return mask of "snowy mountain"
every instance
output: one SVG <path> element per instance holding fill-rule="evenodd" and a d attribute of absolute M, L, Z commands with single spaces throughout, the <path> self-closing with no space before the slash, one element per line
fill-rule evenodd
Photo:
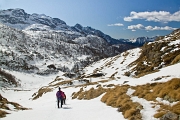
<path fill-rule="evenodd" d="M 74 26 L 68 26 L 64 21 L 59 19 L 60 18 L 52 18 L 43 14 L 39 14 L 33 13 L 35 14 L 30 14 L 26 13 L 23 9 L 9 9 L 7 10 L 0 10 L 0 22 L 8 26 L 22 30 L 44 31 L 53 31 L 64 32 L 64 33 L 73 35 L 78 36 L 76 35 L 83 37 L 89 35 L 94 35 L 102 38 L 111 44 L 129 44 L 135 46 L 142 46 L 144 43 L 153 41 L 157 38 L 155 37 L 150 38 L 146 37 L 139 37 L 135 39 L 115 39 L 105 34 L 99 30 L 89 27 L 83 27 L 82 25 L 78 24 L 77 24 Z"/>
<path fill-rule="evenodd" d="M 94 35 L 102 38 L 111 44 L 115 44 L 120 43 L 118 40 L 114 39 L 100 31 L 92 28 L 90 27 L 84 27 L 79 24 L 77 24 L 74 26 L 69 26 L 63 21 L 58 18 L 52 18 L 43 14 L 30 14 L 26 13 L 23 9 L 10 9 L 6 10 L 1 10 L 0 13 L 0 22 L 8 26 L 22 30 L 31 30 L 40 31 L 38 30 L 44 31 L 49 30 L 54 31 L 63 32 L 67 34 L 73 34 L 84 37 L 85 36 L 90 35 Z"/>
<path fill-rule="evenodd" d="M 9 73 L 14 76 L 20 85 L 10 87 L 9 85 L 1 88 L 0 102 L 1 104 L 0 117 L 4 120 L 11 120 L 13 119 L 24 120 L 25 116 L 29 120 L 35 119 L 44 120 L 56 120 L 57 118 L 61 119 L 82 120 L 97 120 L 101 119 L 106 120 L 112 119 L 117 120 L 117 119 L 124 120 L 162 120 L 173 119 L 178 120 L 180 113 L 179 109 L 180 107 L 180 98 L 179 94 L 180 88 L 180 74 L 178 70 L 180 69 L 180 28 L 168 35 L 163 37 L 159 37 L 156 41 L 146 44 L 142 47 L 129 50 L 112 57 L 102 59 L 91 64 L 79 71 L 79 75 L 77 78 L 71 79 L 65 76 L 63 72 L 59 72 L 56 74 L 52 74 L 48 76 L 40 76 L 36 74 L 32 74 L 4 69 L 4 73 Z M 66 104 L 58 110 L 55 95 L 59 86 L 67 95 Z M 73 40 L 79 43 L 88 44 L 83 39 Z"/>
<path fill-rule="evenodd" d="M 14 28 L 17 28 L 22 30 L 31 25 L 36 24 L 41 24 L 46 25 L 53 29 L 62 29 L 66 30 L 67 28 L 65 27 L 68 27 L 65 22 L 57 18 L 52 18 L 43 14 L 31 14 L 33 15 L 28 14 L 22 9 L 10 9 L 6 10 L 1 10 L 0 13 L 0 21 L 5 24 Z"/>
<path fill-rule="evenodd" d="M 24 10 L 20 9 L 10 9 L 6 10 L 0 10 L 0 22 L 1 20 L 0 29 L 0 53 L 1 57 L 0 61 L 0 65 L 2 68 L 19 71 L 31 72 L 39 74 L 44 75 L 55 73 L 59 71 L 68 72 L 75 72 L 93 62 L 104 58 L 116 55 L 124 51 L 129 49 L 134 48 L 134 46 L 123 44 L 117 44 L 115 45 L 111 44 L 114 39 L 98 30 L 96 30 L 90 27 L 83 27 L 78 24 L 73 27 L 68 26 L 65 22 L 57 18 L 52 18 L 48 16 L 44 15 L 34 14 L 27 14 Z"/>

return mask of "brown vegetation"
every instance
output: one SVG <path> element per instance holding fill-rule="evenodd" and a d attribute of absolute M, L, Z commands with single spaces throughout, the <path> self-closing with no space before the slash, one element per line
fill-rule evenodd
<path fill-rule="evenodd" d="M 160 109 L 159 109 L 157 114 L 154 115 L 154 117 L 159 118 L 161 117 L 169 111 L 170 111 L 179 115 L 180 113 L 180 93 L 179 95 L 180 89 L 180 78 L 173 78 L 173 79 L 167 82 L 163 83 L 155 83 L 149 84 L 149 83 L 145 85 L 140 85 L 132 88 L 136 90 L 135 91 L 132 95 L 137 96 L 140 98 L 143 98 L 149 101 L 153 101 L 157 104 L 155 105 L 160 105 Z M 178 103 L 172 106 L 163 104 L 164 103 L 159 103 L 156 99 L 157 97 L 161 98 L 170 102 L 170 103 L 175 102 L 177 102 Z"/>
<path fill-rule="evenodd" d="M 133 120 L 138 120 L 142 119 L 142 117 L 140 112 L 143 108 L 143 107 L 140 103 L 134 102 L 132 101 L 130 96 L 126 94 L 129 87 L 135 90 L 135 92 L 131 95 L 136 96 L 140 97 L 138 98 L 143 98 L 149 101 L 154 101 L 154 106 L 158 105 L 161 107 L 160 108 L 154 116 L 155 118 L 159 118 L 163 116 L 165 114 L 170 111 L 178 115 L 180 114 L 180 101 L 179 103 L 180 97 L 180 93 L 179 95 L 180 87 L 180 78 L 175 78 L 167 82 L 161 83 L 153 83 L 149 84 L 134 86 L 124 85 L 120 86 L 114 85 L 112 84 L 101 87 L 101 85 L 97 85 L 97 89 L 93 88 L 90 89 L 86 91 L 82 87 L 79 91 L 72 94 L 72 98 L 74 99 L 76 98 L 80 100 L 83 99 L 87 99 L 87 100 L 95 98 L 99 96 L 104 93 L 106 94 L 101 98 L 101 101 L 105 103 L 109 106 L 115 107 L 119 109 L 117 110 L 122 113 L 126 119 Z M 171 103 L 172 102 L 177 102 L 177 104 L 173 105 L 174 106 L 166 105 L 158 101 L 157 100 L 158 97 L 168 101 Z M 102 88 L 108 86 L 112 87 L 114 88 Z M 161 76 L 164 77 L 169 77 L 167 76 Z"/>
<path fill-rule="evenodd" d="M 97 97 L 106 92 L 107 90 L 103 88 L 100 86 L 96 89 L 92 88 L 90 90 L 86 91 L 83 90 L 83 88 L 79 88 L 81 89 L 77 92 L 74 92 L 72 95 L 72 99 L 75 99 L 76 98 L 80 100 L 83 99 L 89 100 Z"/>
<path fill-rule="evenodd" d="M 54 89 L 47 87 L 43 87 L 39 89 L 37 93 L 34 93 L 33 98 L 33 100 L 35 100 L 40 97 L 44 94 L 48 92 L 50 92 Z"/>
<path fill-rule="evenodd" d="M 168 44 L 179 39 L 180 37 L 180 32 L 177 31 L 180 31 L 179 29 L 171 33 L 173 34 L 167 37 L 170 39 L 166 40 L 162 40 L 166 37 L 162 37 L 158 38 L 161 39 L 149 44 L 145 44 L 143 45 L 140 57 L 129 65 L 129 67 L 135 66 L 129 72 L 125 73 L 125 75 L 130 76 L 130 73 L 135 72 L 136 77 L 140 77 L 153 72 L 157 72 L 158 70 L 164 66 L 166 66 L 178 63 L 179 62 L 180 62 L 180 46 L 179 44 L 175 45 Z M 177 49 L 178 47 L 179 49 Z"/>
<path fill-rule="evenodd" d="M 132 101 L 130 97 L 126 94 L 129 87 L 130 89 L 130 86 L 126 85 L 122 85 L 124 86 L 117 86 L 114 88 L 107 91 L 105 95 L 101 98 L 101 101 L 105 103 L 110 106 L 115 107 L 117 107 L 119 112 L 122 112 L 125 118 L 130 120 L 133 119 L 137 119 L 135 120 L 141 119 L 141 116 L 140 111 L 142 108 L 142 107 L 139 103 L 135 102 Z"/>
<path fill-rule="evenodd" d="M 8 106 L 8 104 L 10 104 L 14 106 L 14 109 L 19 110 L 29 110 L 29 108 L 22 107 L 20 104 L 14 102 L 10 102 L 5 98 L 1 96 L 1 93 L 0 96 L 0 109 L 1 107 L 0 114 L 0 118 L 6 117 L 6 114 L 10 114 L 9 113 L 5 111 L 7 110 L 11 110 Z"/>
<path fill-rule="evenodd" d="M 171 64 L 175 64 L 179 62 L 180 62 L 180 54 L 176 56 L 171 63 Z"/>

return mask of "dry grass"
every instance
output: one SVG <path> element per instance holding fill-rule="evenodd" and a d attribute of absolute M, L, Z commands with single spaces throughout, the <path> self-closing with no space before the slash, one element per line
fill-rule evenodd
<path fill-rule="evenodd" d="M 159 84 L 153 88 L 153 91 L 155 92 L 153 92 L 156 96 L 164 99 L 169 101 L 170 102 L 174 102 L 180 100 L 179 92 L 180 90 L 180 78 L 175 78 L 165 83 L 164 83 Z"/>
<path fill-rule="evenodd" d="M 122 112 L 125 118 L 130 120 L 131 119 L 137 120 L 142 118 L 140 113 L 140 109 L 142 109 L 142 107 L 139 103 L 135 102 L 132 101 L 130 97 L 126 94 L 128 89 L 131 86 L 125 85 L 123 86 L 116 86 L 115 88 L 111 89 L 109 89 L 106 93 L 101 99 L 101 101 L 105 103 L 110 106 L 115 107 L 117 107 L 119 112 Z"/>
<path fill-rule="evenodd" d="M 180 94 L 179 96 L 180 86 L 180 80 L 179 78 L 175 78 L 167 82 L 163 83 L 156 83 L 143 85 L 137 86 L 133 89 L 137 90 L 132 94 L 139 97 L 140 98 L 144 98 L 150 101 L 152 101 L 150 100 L 156 101 L 156 98 L 159 97 L 169 101 L 170 102 L 174 102 L 180 100 Z"/>
<path fill-rule="evenodd" d="M 171 102 L 175 102 L 180 101 L 180 78 L 174 78 L 169 81 L 164 83 L 155 83 L 143 85 L 140 85 L 132 88 L 136 90 L 135 91 L 132 95 L 137 96 L 140 98 L 143 98 L 149 101 L 153 101 L 157 103 L 157 105 L 160 105 L 160 110 L 159 108 L 158 113 L 155 114 L 154 117 L 158 118 L 162 116 L 169 111 L 174 112 L 172 113 L 180 114 L 180 102 L 179 102 L 173 106 L 163 104 L 158 102 L 156 99 L 158 97 L 168 101 L 171 103 Z"/>
<path fill-rule="evenodd" d="M 180 62 L 180 54 L 176 56 L 171 63 L 171 64 L 175 64 L 179 62 Z"/>
<path fill-rule="evenodd" d="M 54 83 L 55 82 L 61 81 L 65 79 L 58 77 L 60 76 L 57 76 L 54 81 L 50 82 L 49 85 Z"/>
<path fill-rule="evenodd" d="M 168 112 L 162 111 L 157 113 L 153 116 L 156 118 L 160 118 L 165 114 Z"/>
<path fill-rule="evenodd" d="M 173 113 L 178 114 L 176 115 L 180 115 L 180 102 L 178 102 L 178 103 L 172 106 L 169 105 L 165 105 L 161 103 L 159 104 L 160 106 L 160 110 L 159 108 L 158 113 L 157 112 L 154 116 L 155 118 L 159 118 L 163 116 L 165 114 L 170 111 Z"/>
<path fill-rule="evenodd" d="M 164 61 L 166 65 L 170 65 L 171 63 L 175 63 L 179 61 L 179 57 L 180 49 L 172 52 L 171 52 L 163 57 L 163 61 Z M 175 59 L 176 59 L 176 60 L 175 61 Z"/>
<path fill-rule="evenodd" d="M 40 97 L 44 94 L 48 92 L 50 92 L 54 89 L 47 87 L 43 87 L 39 89 L 37 93 L 34 93 L 33 97 L 34 95 L 33 100 L 35 100 Z"/>
<path fill-rule="evenodd" d="M 178 103 L 172 106 L 171 108 L 172 112 L 176 113 L 176 114 L 180 115 L 180 102 L 178 102 Z"/>
<path fill-rule="evenodd" d="M 8 112 L 1 110 L 0 111 L 0 118 L 6 117 L 6 114 L 10 114 Z"/>
<path fill-rule="evenodd" d="M 31 108 L 26 108 L 17 103 L 13 102 L 10 102 L 5 98 L 0 95 L 0 109 L 1 107 L 0 114 L 0 118 L 6 117 L 6 114 L 10 114 L 4 110 L 12 110 L 8 107 L 9 105 L 9 104 L 15 107 L 14 108 L 14 109 L 19 110 L 28 110 Z"/>
<path fill-rule="evenodd" d="M 97 97 L 106 92 L 107 90 L 103 88 L 100 86 L 96 89 L 92 88 L 90 90 L 86 91 L 83 90 L 83 88 L 79 88 L 81 89 L 77 92 L 74 92 L 72 95 L 72 99 L 75 99 L 76 98 L 80 100 L 83 99 L 89 100 Z"/>

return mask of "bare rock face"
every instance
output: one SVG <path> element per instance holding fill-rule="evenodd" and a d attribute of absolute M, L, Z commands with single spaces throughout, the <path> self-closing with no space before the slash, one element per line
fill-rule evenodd
<path fill-rule="evenodd" d="M 180 119 L 180 115 L 179 117 L 177 114 L 170 112 L 166 113 L 166 114 L 162 116 L 160 120 L 179 120 Z"/>

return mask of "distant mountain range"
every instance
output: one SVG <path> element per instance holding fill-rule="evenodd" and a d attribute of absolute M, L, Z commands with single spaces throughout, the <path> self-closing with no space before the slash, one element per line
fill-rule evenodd
<path fill-rule="evenodd" d="M 119 41 L 121 41 L 123 43 L 129 44 L 130 45 L 139 46 L 139 47 L 144 45 L 144 43 L 152 42 L 157 39 L 157 36 L 153 37 L 150 37 L 152 38 L 146 37 L 140 37 L 132 39 L 119 39 Z"/>

